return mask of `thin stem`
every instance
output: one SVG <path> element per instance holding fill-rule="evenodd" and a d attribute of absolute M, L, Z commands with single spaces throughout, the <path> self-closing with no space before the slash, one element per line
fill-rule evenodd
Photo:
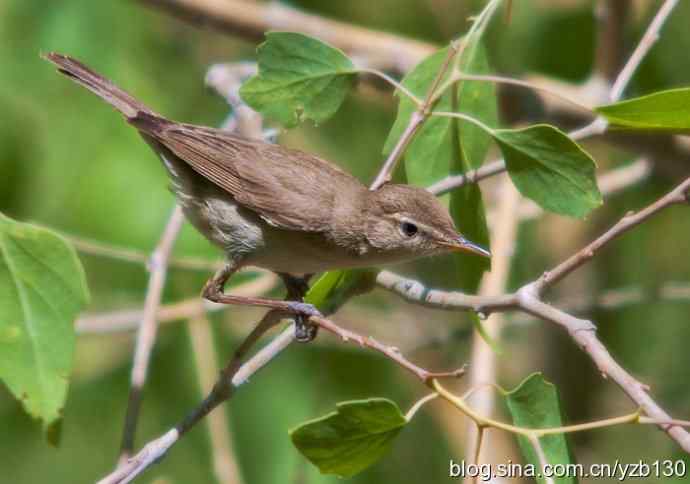
<path fill-rule="evenodd" d="M 485 427 L 483 426 L 476 425 L 476 429 L 477 435 L 476 442 L 474 447 L 474 451 L 473 462 L 475 466 L 480 466 L 480 460 L 481 450 L 484 438 Z M 476 484 L 479 476 L 476 473 L 473 478 L 473 484 Z"/>
<path fill-rule="evenodd" d="M 110 244 L 86 239 L 81 237 L 59 231 L 51 228 L 50 230 L 58 233 L 72 244 L 78 251 L 86 254 L 140 264 L 148 264 L 150 260 L 150 255 L 140 250 L 115 246 Z M 223 265 L 222 261 L 216 261 L 204 258 L 186 257 L 171 257 L 168 261 L 168 267 L 182 269 L 198 271 L 214 271 Z"/>
<path fill-rule="evenodd" d="M 539 293 L 548 287 L 556 283 L 589 260 L 594 257 L 595 253 L 610 242 L 643 222 L 660 211 L 672 205 L 687 202 L 687 193 L 690 189 L 690 177 L 670 192 L 652 204 L 637 213 L 630 212 L 609 230 L 578 252 L 551 270 L 543 274 L 536 284 L 534 289 Z"/>
<path fill-rule="evenodd" d="M 152 465 L 162 459 L 171 447 L 178 441 L 185 431 L 195 424 L 213 408 L 232 397 L 239 387 L 276 357 L 294 341 L 294 325 L 291 324 L 269 343 L 239 368 L 232 377 L 225 393 L 217 392 L 212 394 L 198 406 L 193 414 L 199 417 L 195 420 L 191 421 L 189 417 L 162 436 L 149 442 L 144 448 L 110 474 L 99 481 L 98 484 L 124 484 L 130 482 Z"/>
<path fill-rule="evenodd" d="M 430 393 L 419 400 L 414 404 L 406 414 L 405 418 L 409 423 L 412 419 L 421 408 L 425 404 L 430 401 L 438 397 L 438 393 Z"/>
<path fill-rule="evenodd" d="M 457 72 L 451 78 L 457 81 L 467 81 L 488 82 L 502 84 L 514 85 L 541 92 L 559 99 L 583 111 L 592 112 L 592 107 L 579 102 L 553 89 L 541 85 L 518 79 L 494 75 L 484 75 L 470 74 L 461 72 Z"/>
<path fill-rule="evenodd" d="M 444 117 L 455 118 L 463 120 L 475 125 L 490 135 L 494 134 L 495 130 L 479 120 L 471 116 L 464 113 L 458 112 L 445 112 L 434 111 L 430 113 L 431 116 Z"/>
<path fill-rule="evenodd" d="M 678 0 L 666 0 L 662 6 L 660 7 L 641 40 L 616 79 L 611 89 L 609 97 L 611 102 L 616 102 L 620 99 L 643 60 L 649 51 L 659 38 L 659 34 L 664 24 L 678 3 Z"/>
<path fill-rule="evenodd" d="M 406 128 L 393 149 L 385 161 L 378 174 L 370 186 L 370 190 L 374 191 L 391 180 L 397 164 L 418 130 L 422 125 L 428 116 L 428 111 L 433 105 L 432 99 L 435 91 L 440 81 L 446 73 L 452 58 L 456 55 L 456 51 L 452 43 L 447 56 L 438 72 L 428 92 L 424 102 L 413 112 Z"/>
<path fill-rule="evenodd" d="M 361 73 L 368 73 L 376 76 L 382 79 L 387 82 L 391 85 L 397 90 L 401 92 L 405 95 L 419 108 L 424 102 L 408 89 L 399 82 L 394 79 L 390 76 L 383 72 L 376 69 L 364 67 L 358 67 L 357 71 Z"/>
<path fill-rule="evenodd" d="M 152 255 L 149 264 L 150 276 L 144 306 L 142 322 L 138 330 L 131 374 L 131 383 L 122 439 L 120 455 L 120 462 L 124 462 L 129 456 L 133 448 L 141 401 L 142 392 L 147 376 L 149 363 L 152 349 L 155 343 L 157 328 L 156 314 L 159 308 L 166 279 L 169 258 L 183 222 L 183 216 L 181 208 L 176 204 L 158 245 Z"/>
<path fill-rule="evenodd" d="M 549 464 L 542 446 L 537 436 L 533 435 L 526 435 L 535 452 L 539 461 L 541 474 L 544 475 L 544 479 L 547 484 L 554 484 L 553 478 L 546 475 L 546 469 Z"/>

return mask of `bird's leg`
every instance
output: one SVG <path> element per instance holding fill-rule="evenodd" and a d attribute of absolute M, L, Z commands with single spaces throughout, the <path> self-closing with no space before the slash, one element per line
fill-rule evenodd
<path fill-rule="evenodd" d="M 321 313 L 312 305 L 302 302 L 300 297 L 297 301 L 283 301 L 266 298 L 242 296 L 238 296 L 224 293 L 224 286 L 227 281 L 241 266 L 241 264 L 230 262 L 216 273 L 206 284 L 202 293 L 203 297 L 213 302 L 224 304 L 265 307 L 282 311 L 304 317 L 306 319 L 312 316 L 322 317 Z"/>
<path fill-rule="evenodd" d="M 287 290 L 287 299 L 303 303 L 303 299 L 309 289 L 308 282 L 312 275 L 308 274 L 302 277 L 298 277 L 285 273 L 278 273 L 283 280 Z M 298 342 L 310 342 L 317 336 L 318 326 L 309 323 L 309 319 L 302 314 L 297 314 L 295 318 L 295 337 Z"/>

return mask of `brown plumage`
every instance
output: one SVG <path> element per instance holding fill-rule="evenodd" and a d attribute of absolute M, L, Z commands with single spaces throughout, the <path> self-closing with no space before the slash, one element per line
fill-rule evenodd
<path fill-rule="evenodd" d="M 222 283 L 240 266 L 250 264 L 289 274 L 320 272 L 333 269 L 394 263 L 451 250 L 467 250 L 484 255 L 488 253 L 457 234 L 452 220 L 445 207 L 426 190 L 410 186 L 390 184 L 371 192 L 355 178 L 329 162 L 310 154 L 257 140 L 249 140 L 219 129 L 174 122 L 160 116 L 106 79 L 76 60 L 62 54 L 50 53 L 45 56 L 62 73 L 93 92 L 120 111 L 161 158 L 172 180 L 172 187 L 188 219 L 211 241 L 224 249 L 230 266 L 207 287 L 206 297 L 222 301 Z"/>

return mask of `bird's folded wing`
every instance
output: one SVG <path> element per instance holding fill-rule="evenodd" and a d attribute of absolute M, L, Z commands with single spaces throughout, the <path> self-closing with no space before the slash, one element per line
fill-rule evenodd
<path fill-rule="evenodd" d="M 177 156 L 186 162 L 198 173 L 233 196 L 237 202 L 256 212 L 269 223 L 280 228 L 317 232 L 325 231 L 330 224 L 334 209 L 335 187 L 344 184 L 344 188 L 361 184 L 358 180 L 326 161 L 312 155 L 263 142 L 244 139 L 217 129 L 175 124 L 159 131 L 153 135 Z"/>

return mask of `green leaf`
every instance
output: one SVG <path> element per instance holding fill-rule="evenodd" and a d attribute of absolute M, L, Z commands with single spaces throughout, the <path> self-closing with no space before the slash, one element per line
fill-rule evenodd
<path fill-rule="evenodd" d="M 673 132 L 686 132 L 690 130 L 690 87 L 663 91 L 609 105 L 597 107 L 596 111 L 607 119 L 612 125 L 625 128 L 645 130 L 659 130 Z"/>
<path fill-rule="evenodd" d="M 490 241 L 481 191 L 477 184 L 469 184 L 452 191 L 450 201 L 450 212 L 459 232 L 463 234 L 466 238 L 483 247 L 489 249 Z M 483 273 L 491 268 L 490 259 L 473 254 L 457 252 L 453 254 L 453 258 L 461 290 L 468 292 L 477 292 Z"/>
<path fill-rule="evenodd" d="M 75 337 L 73 321 L 89 298 L 83 269 L 72 247 L 61 237 L 45 229 L 16 222 L 0 214 L 0 377 L 31 416 L 42 420 L 45 429 L 49 430 L 59 420 L 66 397 L 69 377 L 72 365 Z"/>
<path fill-rule="evenodd" d="M 521 427 L 530 428 L 551 428 L 563 426 L 558 393 L 556 387 L 544 379 L 541 373 L 534 373 L 528 377 L 515 389 L 505 394 L 506 402 L 514 424 Z M 547 460 L 550 465 L 562 464 L 566 465 L 574 462 L 564 434 L 554 434 L 541 437 L 539 440 Z M 520 448 L 525 459 L 537 469 L 541 469 L 540 463 L 532 445 L 527 438 L 519 435 L 518 439 Z M 558 484 L 576 483 L 578 479 L 572 478 L 554 478 Z M 536 477 L 539 483 L 546 482 L 542 477 Z"/>
<path fill-rule="evenodd" d="M 351 401 L 338 403 L 335 411 L 323 417 L 305 422 L 289 432 L 292 442 L 302 454 L 324 474 L 335 474 L 342 477 L 351 477 L 375 463 L 388 452 L 394 439 L 407 422 L 397 405 L 388 399 L 374 398 L 372 399 Z"/>
<path fill-rule="evenodd" d="M 348 91 L 354 83 L 356 71 L 354 65 L 343 52 L 316 39 L 299 33 L 283 32 L 270 32 L 266 34 L 266 41 L 258 47 L 258 74 L 247 81 L 240 89 L 240 94 L 243 100 L 254 109 L 288 127 L 296 126 L 301 121 L 310 119 L 317 123 L 324 121 L 333 115 L 341 105 Z"/>
<path fill-rule="evenodd" d="M 374 288 L 377 271 L 370 269 L 352 269 L 350 270 L 339 270 L 326 272 L 311 286 L 305 297 L 305 302 L 312 304 L 324 314 L 331 314 L 335 312 L 346 302 L 352 297 L 362 294 L 369 291 Z"/>
<path fill-rule="evenodd" d="M 478 184 L 468 184 L 451 192 L 450 201 L 450 211 L 458 229 L 464 236 L 485 248 L 490 249 L 490 240 L 481 191 Z M 491 83 L 474 81 L 462 81 L 459 85 L 458 95 L 461 112 L 468 114 L 489 126 L 498 125 L 498 118 L 495 86 Z M 485 160 L 491 141 L 491 135 L 473 124 L 456 120 L 459 132 L 459 159 L 455 163 L 454 170 L 464 173 L 481 166 Z M 484 272 L 490 269 L 491 265 L 490 259 L 471 254 L 455 253 L 454 260 L 459 275 L 460 289 L 469 292 L 476 292 Z M 485 74 L 490 72 L 489 64 L 484 50 L 478 40 L 477 36 L 473 36 L 474 41 L 469 41 L 463 52 L 460 67 L 464 73 L 475 74 Z"/>
<path fill-rule="evenodd" d="M 466 80 L 459 83 L 458 95 L 461 112 L 468 114 L 489 126 L 496 126 L 498 122 L 498 116 L 496 88 L 492 82 L 470 81 Z M 491 141 L 491 135 L 472 123 L 459 121 L 461 155 L 463 163 L 462 172 L 480 167 L 485 160 Z M 489 74 L 491 71 L 485 50 L 477 37 L 473 35 L 474 41 L 469 41 L 463 52 L 460 67 L 462 72 L 468 74 Z"/>
<path fill-rule="evenodd" d="M 535 125 L 523 129 L 513 130 L 494 130 L 493 134 L 503 154 L 510 177 L 517 188 L 523 195 L 533 200 L 544 209 L 560 214 L 576 217 L 583 217 L 603 203 L 596 181 L 594 160 L 576 143 L 555 127 L 548 125 Z"/>

